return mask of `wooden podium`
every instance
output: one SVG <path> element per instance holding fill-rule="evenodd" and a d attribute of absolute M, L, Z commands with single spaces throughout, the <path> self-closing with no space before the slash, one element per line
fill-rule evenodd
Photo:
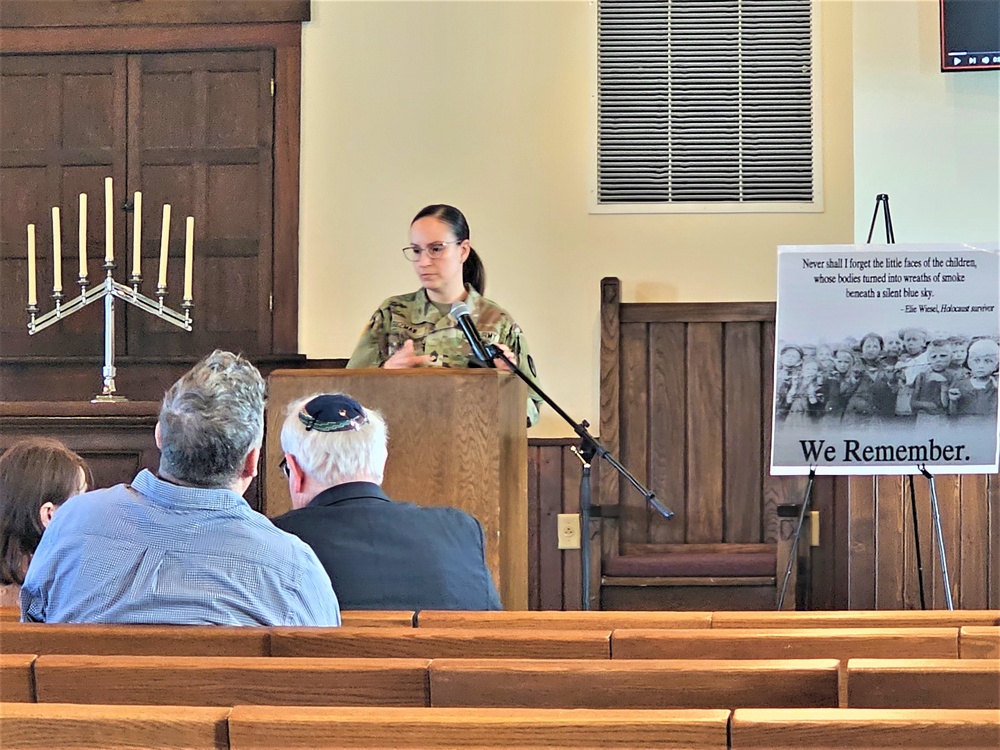
<path fill-rule="evenodd" d="M 383 486 L 390 498 L 431 506 L 454 506 L 472 514 L 483 525 L 486 541 L 486 559 L 506 609 L 528 609 L 526 385 L 514 375 L 493 370 L 427 368 L 411 370 L 276 370 L 269 375 L 266 427 L 266 468 L 265 514 L 273 518 L 291 508 L 286 478 L 276 469 L 282 457 L 279 435 L 290 401 L 319 392 L 343 392 L 382 413 L 388 425 L 389 453 Z"/>

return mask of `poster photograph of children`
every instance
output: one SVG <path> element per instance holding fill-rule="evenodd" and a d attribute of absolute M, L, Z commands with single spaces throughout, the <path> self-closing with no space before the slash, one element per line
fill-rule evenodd
<path fill-rule="evenodd" d="M 1000 360 L 1000 256 L 997 245 L 925 244 L 911 245 L 779 246 L 771 474 L 782 475 L 816 473 L 854 475 L 914 473 L 925 467 L 933 473 L 995 473 L 998 465 L 998 364 Z"/>

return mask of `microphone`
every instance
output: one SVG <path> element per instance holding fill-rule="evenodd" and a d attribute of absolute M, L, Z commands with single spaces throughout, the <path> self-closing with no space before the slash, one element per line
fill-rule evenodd
<path fill-rule="evenodd" d="M 463 302 L 455 302 L 450 309 L 450 314 L 458 323 L 473 352 L 474 357 L 481 361 L 481 366 L 492 368 L 495 366 L 471 318 L 469 307 Z"/>

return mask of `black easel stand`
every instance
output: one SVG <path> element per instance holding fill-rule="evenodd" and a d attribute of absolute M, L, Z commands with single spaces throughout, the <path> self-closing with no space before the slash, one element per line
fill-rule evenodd
<path fill-rule="evenodd" d="M 925 465 L 918 465 L 918 470 L 928 480 L 930 492 L 932 517 L 939 554 L 947 609 L 954 610 L 949 578 L 934 476 L 927 470 Z M 926 602 L 918 519 L 913 474 L 909 478 L 909 487 L 918 579 L 919 594 L 921 609 L 926 609 Z M 889 207 L 889 196 L 885 194 L 878 194 L 866 243 L 871 242 L 880 208 L 883 214 L 887 244 L 894 244 L 895 240 Z"/>
<path fill-rule="evenodd" d="M 913 528 L 916 557 L 920 606 L 921 610 L 926 610 L 926 606 L 925 591 L 921 549 L 919 533 L 919 524 L 917 516 L 917 510 L 914 481 L 914 475 L 910 474 L 908 478 L 908 482 L 911 504 L 912 524 Z"/>
<path fill-rule="evenodd" d="M 882 208 L 884 218 L 886 237 L 886 243 L 890 244 L 894 244 L 895 240 L 889 208 L 889 196 L 886 194 L 878 194 L 876 197 L 876 203 L 866 243 L 871 243 L 876 221 L 879 213 L 879 209 Z"/>
<path fill-rule="evenodd" d="M 808 512 L 808 508 L 811 501 L 812 491 L 816 474 L 816 467 L 810 467 L 807 484 L 799 514 L 788 561 L 777 602 L 777 610 L 781 612 L 793 566 L 797 564 L 799 543 L 804 524 L 804 520 Z"/>
<path fill-rule="evenodd" d="M 594 510 L 591 505 L 590 465 L 595 456 L 607 462 L 645 498 L 647 504 L 653 508 L 665 519 L 671 518 L 675 514 L 659 502 L 652 491 L 645 487 L 609 453 L 609 451 L 588 432 L 589 423 L 585 420 L 578 424 L 542 390 L 529 379 L 496 345 L 489 344 L 485 346 L 488 356 L 492 359 L 499 358 L 561 417 L 570 425 L 581 440 L 581 445 L 577 452 L 584 464 L 584 472 L 581 480 L 580 497 L 581 537 L 581 606 L 583 610 L 589 610 L 589 582 L 590 550 L 589 519 Z"/>
<path fill-rule="evenodd" d="M 922 475 L 928 480 L 930 495 L 932 519 L 940 561 L 946 606 L 949 611 L 954 609 L 951 592 L 949 576 L 938 501 L 934 476 L 928 471 L 925 465 L 919 465 L 918 468 Z M 923 600 L 923 581 L 921 576 L 920 586 L 921 590 L 921 606 L 925 608 Z M 916 523 L 916 516 L 914 512 L 914 523 Z M 919 540 L 915 538 L 915 543 L 919 544 Z"/>

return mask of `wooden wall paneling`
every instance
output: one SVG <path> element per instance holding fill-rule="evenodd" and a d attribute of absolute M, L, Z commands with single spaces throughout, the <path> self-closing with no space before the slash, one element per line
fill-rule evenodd
<path fill-rule="evenodd" d="M 814 485 L 810 508 L 819 513 L 819 546 L 808 549 L 809 565 L 809 576 L 805 586 L 806 594 L 805 609 L 830 610 L 837 609 L 835 595 L 836 565 L 840 555 L 836 541 L 835 506 L 835 477 L 818 477 Z M 807 538 L 801 542 L 804 546 L 810 543 Z"/>
<path fill-rule="evenodd" d="M 653 509 L 647 509 L 648 534 L 647 541 L 651 543 L 681 543 L 685 541 L 688 497 L 686 476 L 687 394 L 685 358 L 679 355 L 685 351 L 686 339 L 685 325 L 681 323 L 654 323 L 649 326 L 649 458 L 649 486 L 663 505 L 676 514 L 668 521 Z"/>
<path fill-rule="evenodd" d="M 996 474 L 989 477 L 988 488 L 988 505 L 990 509 L 988 540 L 989 547 L 987 556 L 989 577 L 988 586 L 988 607 L 992 609 L 1000 609 L 1000 474 Z"/>
<path fill-rule="evenodd" d="M 850 531 L 849 544 L 850 554 L 848 570 L 849 584 L 849 609 L 873 609 L 875 600 L 876 554 L 875 521 L 877 510 L 875 487 L 875 478 L 871 476 L 852 476 L 848 478 L 849 489 L 849 499 Z"/>
<path fill-rule="evenodd" d="M 115 26 L 139 24 L 216 23 L 256 23 L 306 21 L 310 18 L 310 0 L 203 0 L 144 0 L 140 2 L 123 2 L 119 0 L 76 0 L 69 2 L 62 0 L 0 0 L 0 26 L 5 28 L 34 27 L 43 28 L 81 26 Z"/>
<path fill-rule="evenodd" d="M 873 609 L 898 609 L 902 607 L 905 570 L 904 524 L 906 518 L 905 507 L 904 478 L 897 475 L 888 475 L 875 478 L 876 501 L 874 522 L 875 536 L 875 554 L 880 563 L 876 574 L 874 604 Z"/>
<path fill-rule="evenodd" d="M 546 446 L 540 449 L 538 465 L 539 473 L 538 480 L 539 514 L 539 610 L 559 610 L 563 608 L 562 553 L 557 549 L 558 521 L 557 515 L 561 512 L 563 489 L 562 450 L 557 446 Z"/>
<path fill-rule="evenodd" d="M 301 66 L 301 52 L 297 38 L 294 45 L 279 46 L 275 53 L 275 80 L 276 84 L 274 108 L 275 129 L 274 138 L 274 173 L 273 270 L 272 274 L 273 300 L 272 323 L 273 327 L 272 350 L 277 353 L 298 353 L 298 276 L 300 112 Z"/>
<path fill-rule="evenodd" d="M 724 326 L 723 364 L 724 392 L 724 517 L 723 542 L 754 543 L 762 542 L 762 499 L 759 479 L 766 469 L 762 464 L 761 435 L 761 367 L 760 324 L 755 322 L 745 323 L 729 323 Z"/>
<path fill-rule="evenodd" d="M 687 450 L 688 505 L 687 510 L 687 542 L 696 543 L 721 542 L 723 537 L 723 482 L 722 478 L 723 454 L 723 375 L 719 367 L 722 357 L 722 323 L 691 323 L 688 327 L 688 336 L 686 354 L 688 379 Z"/>
<path fill-rule="evenodd" d="M 540 610 L 540 544 L 539 525 L 541 510 L 541 499 L 539 493 L 539 464 L 541 448 L 529 442 L 528 453 L 527 489 L 528 495 L 528 542 L 529 546 L 528 567 L 528 606 L 530 610 Z"/>
<path fill-rule="evenodd" d="M 562 482 L 561 513 L 578 514 L 580 509 L 579 500 L 579 492 L 582 463 L 567 445 L 561 448 L 562 472 Z M 582 609 L 581 594 L 581 553 L 579 549 L 561 550 L 563 583 L 562 600 L 562 609 L 577 611 Z"/>
<path fill-rule="evenodd" d="M 605 277 L 601 282 L 600 317 L 600 373 L 599 434 L 603 445 L 617 459 L 621 460 L 619 435 L 620 379 L 619 347 L 620 343 L 620 283 L 617 278 Z M 602 506 L 619 508 L 619 474 L 615 471 L 603 472 L 594 497 Z M 602 558 L 619 554 L 620 519 L 607 518 L 602 525 Z"/>
<path fill-rule="evenodd" d="M 44 355 L 71 356 L 102 347 L 101 306 L 95 305 L 31 338 L 26 330 L 27 224 L 36 224 L 37 285 L 40 314 L 53 310 L 53 252 L 51 207 L 61 208 L 62 248 L 62 283 L 65 301 L 78 295 L 78 193 L 88 192 L 89 277 L 92 283 L 101 281 L 104 241 L 104 176 L 115 176 L 118 189 L 123 189 L 125 132 L 123 122 L 125 77 L 124 58 L 112 55 L 38 55 L 23 57 L 4 56 L 0 65 L 0 271 L 6 281 L 0 294 L 0 352 L 5 356 Z M 115 225 L 115 243 L 120 247 L 124 238 L 124 228 Z"/>
<path fill-rule="evenodd" d="M 129 157 L 132 184 L 143 187 L 144 209 L 153 224 L 152 241 L 145 244 L 149 279 L 158 264 L 159 242 L 158 217 L 165 202 L 172 204 L 168 302 L 178 307 L 182 292 L 185 216 L 195 216 L 195 332 L 187 333 L 136 310 L 129 310 L 129 351 L 133 354 L 206 352 L 218 346 L 252 354 L 270 351 L 270 302 L 272 222 L 272 161 L 273 105 L 269 87 L 273 74 L 273 51 L 246 52 L 178 53 L 135 55 L 129 59 L 130 118 Z M 226 293 L 217 293 L 222 279 Z"/>
<path fill-rule="evenodd" d="M 832 513 L 832 532 L 830 540 L 832 547 L 831 593 L 833 602 L 833 609 L 849 609 L 850 594 L 849 547 L 851 538 L 850 531 L 850 490 L 851 478 L 844 476 L 828 477 L 833 484 L 831 509 Z"/>
<path fill-rule="evenodd" d="M 648 454 L 648 338 L 646 324 L 622 324 L 621 333 L 620 366 L 621 370 L 620 415 L 620 453 L 617 459 L 641 482 L 648 482 L 647 458 Z M 645 499 L 628 482 L 619 482 L 619 497 L 620 509 L 619 532 L 622 543 L 646 541 L 648 525 Z"/>
<path fill-rule="evenodd" d="M 961 577 L 958 600 L 954 606 L 963 609 L 988 609 L 988 590 L 990 574 L 988 561 L 989 553 L 989 511 L 987 500 L 989 477 L 985 475 L 965 475 L 960 477 L 960 530 L 958 542 L 958 554 L 961 564 Z M 980 543 L 984 538 L 988 544 Z"/>

